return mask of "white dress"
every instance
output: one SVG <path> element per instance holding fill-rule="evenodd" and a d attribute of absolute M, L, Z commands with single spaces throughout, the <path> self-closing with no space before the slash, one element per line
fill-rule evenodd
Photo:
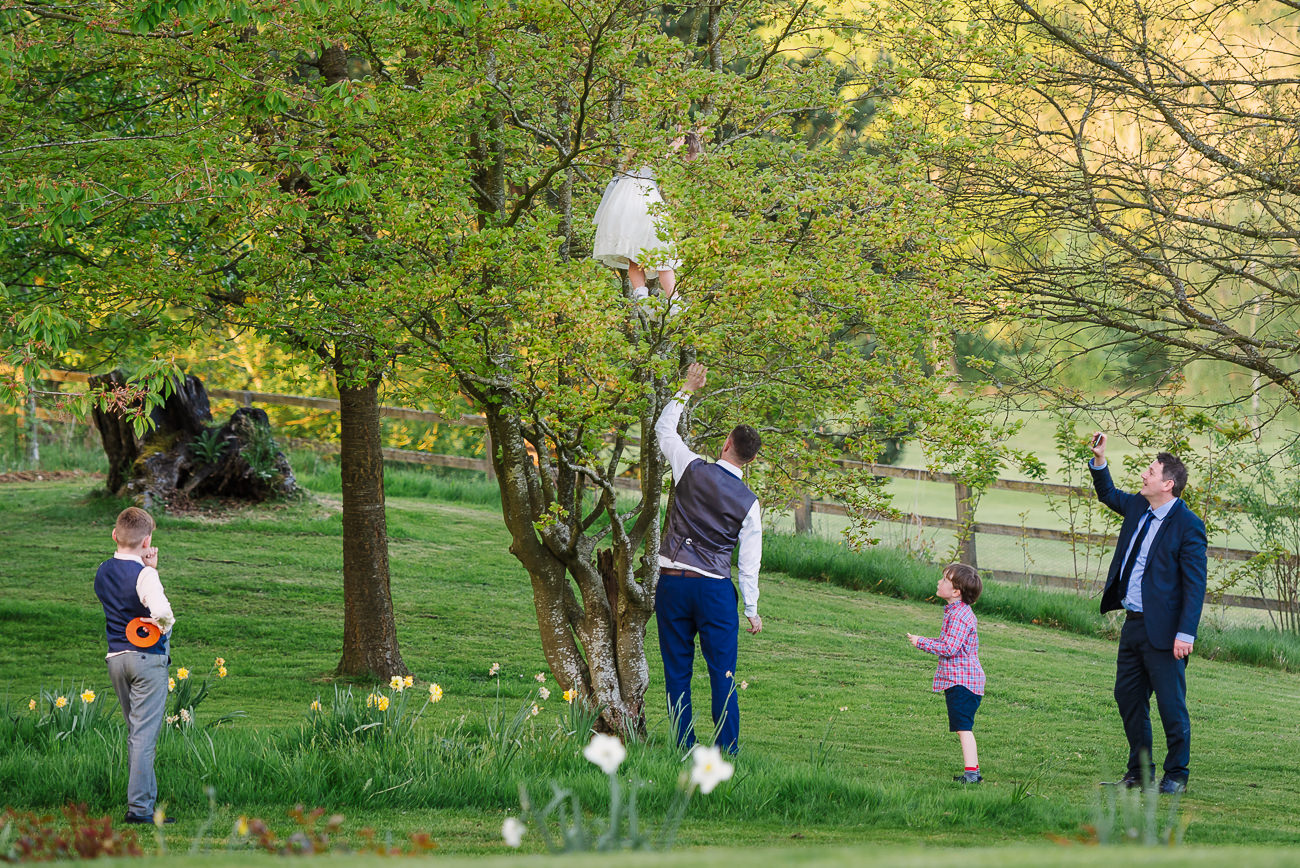
<path fill-rule="evenodd" d="M 593 219 L 596 229 L 591 257 L 613 269 L 627 269 L 631 261 L 640 264 L 649 272 L 680 268 L 681 261 L 672 257 L 674 246 L 659 235 L 651 207 L 663 201 L 650 168 L 644 167 L 635 171 L 619 171 L 607 187 Z"/>

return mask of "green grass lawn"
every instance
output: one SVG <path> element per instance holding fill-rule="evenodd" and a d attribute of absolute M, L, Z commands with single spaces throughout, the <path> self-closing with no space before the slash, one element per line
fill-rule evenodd
<path fill-rule="evenodd" d="M 939 847 L 992 846 L 998 856 L 946 857 L 972 862 L 1094 864 L 1098 856 L 1042 844 L 1049 838 L 1086 839 L 1101 799 L 1095 783 L 1122 773 L 1126 750 L 1110 694 L 1115 652 L 1111 642 L 981 615 L 981 653 L 990 685 L 976 724 L 987 785 L 967 791 L 950 783 L 961 754 L 946 726 L 942 697 L 928 692 L 934 659 L 909 647 L 903 633 L 937 634 L 941 609 L 766 572 L 761 580 L 764 633 L 739 640 L 743 747 L 735 780 L 693 803 L 679 838 L 686 864 L 711 865 L 734 857 L 733 850 L 692 850 L 710 845 L 774 848 L 773 864 L 843 864 L 880 859 L 879 844 L 897 845 L 882 864 L 930 864 Z M 156 535 L 162 576 L 178 616 L 173 661 L 201 672 L 221 655 L 231 672 L 201 710 L 213 714 L 242 709 L 248 716 L 213 732 L 212 762 L 189 759 L 179 737 L 160 746 L 160 789 L 181 821 L 167 832 L 174 851 L 185 850 L 207 813 L 204 786 L 216 787 L 218 840 L 238 815 L 262 816 L 285 832 L 284 811 L 294 797 L 348 816 L 348 828 L 431 832 L 444 853 L 500 853 L 500 821 L 519 809 L 514 790 L 521 781 L 540 794 L 552 777 L 582 793 L 585 806 L 599 808 L 604 783 L 599 771 L 577 756 L 578 743 L 546 741 L 562 709 L 557 690 L 532 725 L 546 751 L 503 767 L 497 780 L 475 779 L 462 796 L 417 759 L 362 752 L 351 758 L 298 754 L 275 768 L 276 780 L 258 780 L 248 750 L 281 751 L 301 725 L 313 698 L 331 696 L 341 634 L 340 522 L 338 504 L 328 496 L 307 503 L 215 516 L 163 517 Z M 544 668 L 527 577 L 508 552 L 499 514 L 490 506 L 395 496 L 389 506 L 394 597 L 404 659 L 421 682 L 437 681 L 446 694 L 419 725 L 433 736 L 478 729 L 499 700 L 510 711 L 529 694 Z M 121 503 L 91 494 L 92 480 L 0 485 L 0 532 L 8 550 L 0 566 L 0 695 L 17 718 L 41 688 L 93 686 L 103 700 L 112 701 L 103 662 L 103 619 L 91 587 L 95 565 L 111 552 L 110 525 Z M 1192 790 L 1179 807 L 1188 845 L 1294 845 L 1300 837 L 1291 820 L 1300 804 L 1300 678 L 1293 674 L 1198 658 L 1188 671 L 1193 733 Z M 71 782 L 101 780 L 74 749 L 37 756 L 0 751 L 0 802 L 19 807 L 54 808 Z M 662 683 L 651 625 L 650 741 L 634 746 L 627 767 L 662 782 L 673 778 L 677 756 L 665 742 Z M 82 786 L 69 793 L 101 813 L 118 813 L 125 772 L 111 787 Z M 1195 851 L 1194 865 L 1218 856 L 1244 865 L 1281 864 L 1289 850 Z M 1017 785 L 1040 772 L 1028 798 L 1018 799 Z M 487 675 L 493 661 L 503 667 L 500 681 Z M 698 676 L 695 695 L 707 697 L 707 684 Z"/>

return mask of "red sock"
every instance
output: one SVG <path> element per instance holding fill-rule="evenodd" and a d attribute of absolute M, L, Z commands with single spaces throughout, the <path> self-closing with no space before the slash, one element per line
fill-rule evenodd
<path fill-rule="evenodd" d="M 979 770 L 979 765 L 972 767 L 964 767 L 965 771 L 969 772 L 973 771 L 978 772 Z"/>

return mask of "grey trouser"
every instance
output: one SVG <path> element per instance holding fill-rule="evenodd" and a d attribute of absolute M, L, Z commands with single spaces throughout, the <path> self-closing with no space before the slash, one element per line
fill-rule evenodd
<path fill-rule="evenodd" d="M 168 683 L 168 655 L 128 652 L 107 659 L 108 674 L 117 696 L 127 725 L 129 758 L 128 813 L 143 817 L 153 817 L 157 788 L 154 766 L 156 742 L 164 718 Z"/>

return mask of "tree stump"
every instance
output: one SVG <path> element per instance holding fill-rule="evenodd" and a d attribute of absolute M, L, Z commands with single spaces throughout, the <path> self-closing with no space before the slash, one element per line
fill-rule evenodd
<path fill-rule="evenodd" d="M 197 377 L 190 375 L 179 381 L 164 403 L 150 412 L 151 429 L 137 438 L 130 412 L 95 407 L 92 418 L 100 435 L 109 464 L 107 488 L 116 495 L 130 497 L 146 508 L 155 504 L 180 505 L 202 497 L 220 497 L 258 502 L 277 497 L 293 496 L 299 492 L 291 467 L 274 442 L 267 413 L 257 408 L 241 407 L 222 425 L 214 428 L 206 390 Z M 130 387 L 120 370 L 90 380 L 92 387 L 106 386 L 119 393 Z"/>

